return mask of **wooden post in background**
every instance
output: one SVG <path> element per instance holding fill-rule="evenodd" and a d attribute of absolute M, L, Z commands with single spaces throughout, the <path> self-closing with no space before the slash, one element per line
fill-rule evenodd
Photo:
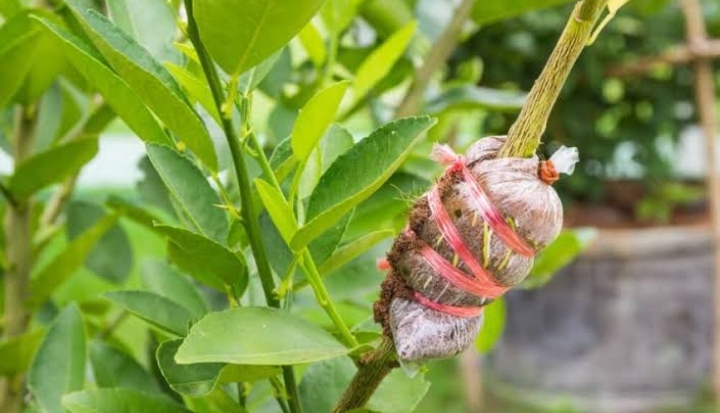
<path fill-rule="evenodd" d="M 709 45 L 701 5 L 698 0 L 682 0 L 681 5 L 686 23 L 686 30 L 687 48 L 694 54 L 693 61 L 696 105 L 706 142 L 707 176 L 706 180 L 708 195 L 710 202 L 710 209 L 714 255 L 714 312 L 712 368 L 712 388 L 715 399 L 720 398 L 720 186 L 717 171 L 715 138 L 716 134 L 715 99 L 716 98 L 711 64 L 709 58 L 703 55 L 702 51 L 708 49 Z"/>

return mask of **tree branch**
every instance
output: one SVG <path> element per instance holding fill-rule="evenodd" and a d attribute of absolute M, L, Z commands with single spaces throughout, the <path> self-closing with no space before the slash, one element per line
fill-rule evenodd
<path fill-rule="evenodd" d="M 534 154 L 541 141 L 550 113 L 566 79 L 578 57 L 590 38 L 596 21 L 608 0 L 581 0 L 575 7 L 554 49 L 541 73 L 531 90 L 520 114 L 508 132 L 508 139 L 498 153 L 498 157 L 528 157 Z"/>
<path fill-rule="evenodd" d="M 393 368 L 397 367 L 396 354 L 394 344 L 390 337 L 383 337 L 381 344 L 374 350 L 364 356 L 360 363 L 360 367 L 350 384 L 332 411 L 332 413 L 341 413 L 364 406 L 378 387 L 382 381 L 390 372 Z"/>
<path fill-rule="evenodd" d="M 423 99 L 426 90 L 433 76 L 446 62 L 454 50 L 457 46 L 463 26 L 470 16 L 475 0 L 463 0 L 456 10 L 452 18 L 430 50 L 422 66 L 417 70 L 412 84 L 404 97 L 395 114 L 395 118 L 400 118 L 410 116 L 416 113 Z"/>
<path fill-rule="evenodd" d="M 678 65 L 687 64 L 699 59 L 712 59 L 720 57 L 720 39 L 703 39 L 703 40 L 692 44 L 673 47 L 657 55 L 653 56 L 644 57 L 634 61 L 619 65 L 611 66 L 605 71 L 606 76 L 613 77 L 625 77 L 637 75 L 643 75 L 659 65 Z"/>
<path fill-rule="evenodd" d="M 279 308 L 280 303 L 274 292 L 275 284 L 263 242 L 260 229 L 252 199 L 252 193 L 246 163 L 241 146 L 230 117 L 223 115 L 221 119 L 222 126 L 231 154 L 241 197 L 243 218 L 260 279 L 267 304 L 272 307 Z M 223 90 L 220 79 L 211 57 L 201 41 L 193 14 L 193 5 L 192 0 L 184 0 L 188 19 L 188 25 L 187 30 L 189 38 L 194 46 L 209 85 L 218 113 L 223 114 Z M 301 413 L 302 409 L 298 397 L 297 387 L 293 366 L 282 366 L 286 390 L 289 396 L 289 407 L 293 413 Z M 243 122 L 247 122 L 247 116 L 243 116 Z"/>

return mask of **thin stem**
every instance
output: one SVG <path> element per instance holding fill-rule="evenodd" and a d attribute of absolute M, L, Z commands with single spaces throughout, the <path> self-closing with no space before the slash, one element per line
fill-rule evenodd
<path fill-rule="evenodd" d="M 242 213 L 261 282 L 267 304 L 272 307 L 279 308 L 281 304 L 274 293 L 275 285 L 272 273 L 262 239 L 258 221 L 256 216 L 252 199 L 252 193 L 245 160 L 241 146 L 230 117 L 223 115 L 221 119 L 222 127 L 231 153 L 242 202 Z M 218 74 L 211 58 L 200 38 L 193 13 L 193 0 L 184 0 L 188 19 L 187 29 L 189 38 L 196 50 L 213 97 L 218 112 L 224 114 L 223 107 L 224 102 L 222 86 Z M 290 406 L 292 413 L 300 413 L 297 386 L 292 366 L 284 366 L 282 370 L 286 388 L 291 399 Z M 243 116 L 244 125 L 248 126 L 249 116 Z"/>
<path fill-rule="evenodd" d="M 284 395 L 282 389 L 282 385 L 276 377 L 272 377 L 268 380 L 273 388 L 274 396 L 283 413 L 290 413 L 289 408 L 285 400 Z"/>
<path fill-rule="evenodd" d="M 354 348 L 360 345 L 345 323 L 335 307 L 323 282 L 310 253 L 306 247 L 302 253 L 302 260 L 301 265 L 312 288 L 319 304 L 325 311 L 339 330 L 340 338 L 347 347 Z"/>
<path fill-rule="evenodd" d="M 5 216 L 5 233 L 8 240 L 6 253 L 9 264 L 4 276 L 5 304 L 4 312 L 5 324 L 3 330 L 3 337 L 7 339 L 21 335 L 25 332 L 29 317 L 24 303 L 28 295 L 28 288 L 32 263 L 31 199 L 16 199 L 15 203 L 8 206 Z M 22 107 L 17 112 L 13 142 L 15 166 L 30 156 L 34 141 L 34 132 L 37 116 L 33 107 Z M 0 389 L 3 393 L 0 397 L 0 411 L 10 413 L 21 412 L 23 385 L 14 385 L 23 381 L 21 377 L 10 377 L 0 383 Z"/>
<path fill-rule="evenodd" d="M 410 88 L 401 103 L 396 112 L 395 117 L 400 118 L 410 116 L 416 113 L 421 103 L 427 88 L 433 76 L 446 62 L 457 45 L 464 24 L 470 16 L 475 0 L 463 0 L 454 13 L 452 18 L 433 46 L 425 59 L 424 63 L 416 72 L 414 80 Z"/>
<path fill-rule="evenodd" d="M 608 0 L 584 0 L 576 5 L 556 45 L 543 70 L 533 86 L 519 116 L 508 132 L 508 139 L 499 152 L 498 157 L 528 157 L 533 155 L 539 145 L 551 111 L 568 76 L 575 62 L 590 38 L 597 19 Z"/>
<path fill-rule="evenodd" d="M 364 406 L 383 380 L 397 364 L 395 350 L 392 338 L 384 337 L 383 340 L 377 348 L 362 359 L 359 370 L 332 411 L 332 413 L 341 413 Z"/>

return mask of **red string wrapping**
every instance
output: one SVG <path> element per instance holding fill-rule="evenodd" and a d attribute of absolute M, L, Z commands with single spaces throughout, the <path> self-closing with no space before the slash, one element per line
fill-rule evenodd
<path fill-rule="evenodd" d="M 494 276 L 478 262 L 464 241 L 447 212 L 439 194 L 439 190 L 436 185 L 428 193 L 427 198 L 432 217 L 444 239 L 472 273 L 472 278 L 451 264 L 447 260 L 426 244 L 420 249 L 420 253 L 427 264 L 450 283 L 468 293 L 478 297 L 492 299 L 502 296 L 509 288 L 498 283 Z M 456 154 L 447 145 L 436 145 L 433 151 L 433 157 L 439 162 L 449 165 L 445 173 L 458 171 L 469 192 L 469 202 L 498 237 L 511 249 L 521 255 L 528 257 L 534 256 L 536 251 L 512 229 L 492 203 L 485 192 L 468 169 L 463 157 Z M 453 306 L 439 303 L 426 297 L 418 291 L 414 291 L 414 298 L 421 304 L 434 310 L 458 317 L 476 317 L 482 313 L 484 307 L 467 307 Z M 378 269 L 390 269 L 387 260 L 379 260 Z M 406 232 L 413 233 L 408 228 Z"/>

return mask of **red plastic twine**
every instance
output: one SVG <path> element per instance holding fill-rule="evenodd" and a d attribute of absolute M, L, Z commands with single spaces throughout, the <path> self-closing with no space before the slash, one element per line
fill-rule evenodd
<path fill-rule="evenodd" d="M 510 288 L 500 284 L 477 260 L 465 243 L 447 212 L 441 199 L 438 187 L 434 186 L 427 196 L 428 202 L 433 220 L 435 221 L 443 237 L 474 276 L 469 278 L 465 273 L 454 266 L 429 246 L 424 244 L 420 252 L 427 264 L 454 286 L 474 296 L 493 299 L 502 295 Z M 493 231 L 511 249 L 521 255 L 530 257 L 535 255 L 535 250 L 512 229 L 492 203 L 487 195 L 468 169 L 462 156 L 457 155 L 447 145 L 437 145 L 434 149 L 434 158 L 444 164 L 450 164 L 446 172 L 459 171 L 470 193 L 469 201 Z M 445 305 L 432 300 L 415 290 L 414 297 L 421 305 L 451 315 L 461 317 L 476 317 L 482 313 L 483 307 L 464 307 Z M 385 269 L 389 267 L 387 261 L 383 260 L 378 263 L 378 268 Z"/>

